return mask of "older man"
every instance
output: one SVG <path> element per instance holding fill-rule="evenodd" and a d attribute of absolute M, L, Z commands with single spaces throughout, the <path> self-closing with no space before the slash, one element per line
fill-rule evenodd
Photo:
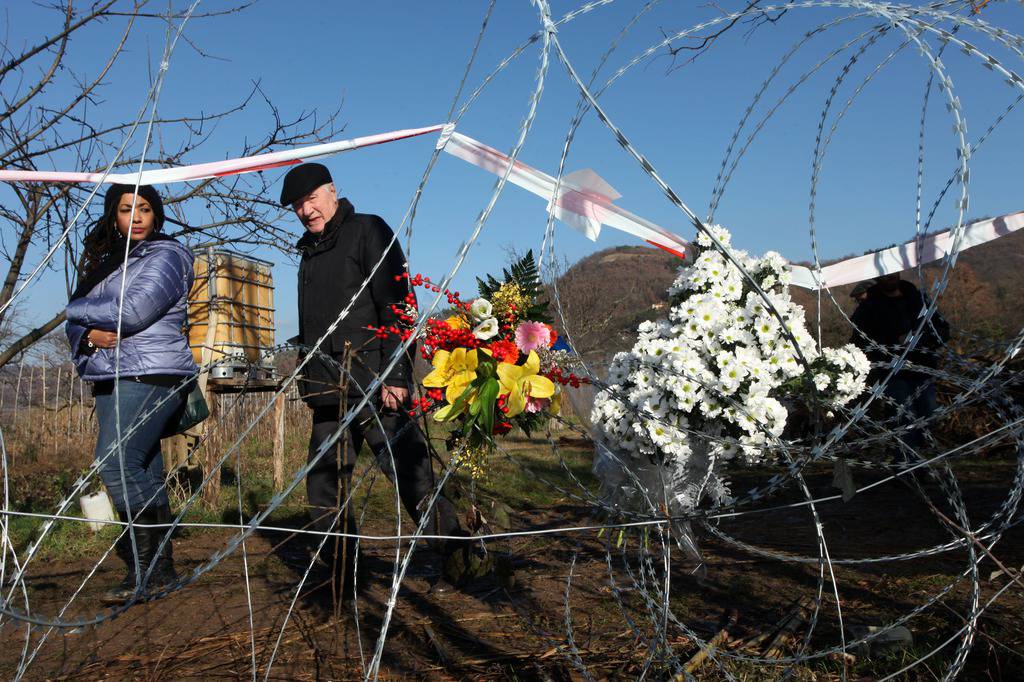
<path fill-rule="evenodd" d="M 357 213 L 347 198 L 338 198 L 329 170 L 319 163 L 305 163 L 286 174 L 280 199 L 282 206 L 291 207 L 307 231 L 297 244 L 301 257 L 298 275 L 299 344 L 314 346 L 347 307 L 347 314 L 324 340 L 303 371 L 299 391 L 312 411 L 312 430 L 307 457 L 312 460 L 343 418 L 341 386 L 346 385 L 347 406 L 357 405 L 374 379 L 383 375 L 399 343 L 394 336 L 381 341 L 369 328 L 399 324 L 391 305 L 403 302 L 408 293 L 407 282 L 397 276 L 406 271 L 405 258 L 388 224 L 379 216 Z M 345 477 L 347 492 L 355 458 L 365 440 L 383 471 L 396 483 L 404 508 L 417 523 L 435 485 L 426 441 L 408 415 L 412 370 L 411 358 L 403 354 L 336 445 L 321 457 L 307 477 L 307 494 L 316 529 L 327 531 L 339 528 L 338 511 L 345 502 L 339 489 L 340 475 Z M 431 534 L 464 535 L 451 502 L 440 496 L 425 531 Z M 328 556 L 338 578 L 343 565 L 349 575 L 355 560 L 351 545 L 331 541 Z M 355 532 L 355 518 L 349 503 L 346 524 L 349 532 Z M 443 545 L 446 555 L 466 543 L 450 542 Z M 339 370 L 346 361 L 351 367 L 344 381 Z M 343 589 L 350 589 L 351 580 L 345 580 Z"/>

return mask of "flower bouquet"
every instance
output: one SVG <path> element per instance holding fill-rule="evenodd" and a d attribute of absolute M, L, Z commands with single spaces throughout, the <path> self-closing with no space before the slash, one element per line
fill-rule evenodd
<path fill-rule="evenodd" d="M 494 437 L 508 433 L 515 425 L 528 434 L 543 427 L 553 415 L 559 414 L 563 386 L 577 387 L 585 381 L 569 371 L 569 353 L 552 349 L 559 337 L 550 323 L 547 303 L 541 299 L 542 291 L 538 270 L 531 251 L 503 271 L 501 280 L 488 275 L 486 280 L 478 279 L 479 297 L 465 303 L 458 292 L 445 291 L 451 309 L 443 318 L 429 318 L 421 342 L 421 353 L 433 369 L 422 381 L 423 396 L 415 400 L 411 414 L 431 413 L 435 421 L 454 424 L 449 440 L 449 450 L 468 463 L 474 477 L 484 474 L 486 456 L 494 449 Z M 398 333 L 407 339 L 417 319 L 416 298 L 411 292 L 403 305 L 395 308 L 405 329 L 374 329 L 379 334 Z M 441 293 L 440 287 L 421 275 L 408 276 L 410 284 Z"/>
<path fill-rule="evenodd" d="M 757 259 L 730 246 L 730 233 L 715 225 L 709 229 L 732 259 L 727 258 L 706 233 L 697 237 L 693 262 L 681 269 L 669 292 L 671 306 L 668 318 L 641 323 L 633 350 L 616 355 L 611 365 L 607 386 L 596 396 L 592 416 L 600 443 L 594 466 L 609 505 L 662 509 L 666 502 L 674 516 L 694 510 L 704 497 L 722 505 L 731 501 L 723 466 L 734 459 L 750 464 L 764 461 L 779 450 L 790 404 L 826 412 L 848 404 L 864 390 L 870 363 L 854 345 L 821 349 L 806 328 L 804 310 L 790 299 L 787 263 L 774 251 Z M 741 273 L 738 262 L 764 293 L 763 297 Z"/>

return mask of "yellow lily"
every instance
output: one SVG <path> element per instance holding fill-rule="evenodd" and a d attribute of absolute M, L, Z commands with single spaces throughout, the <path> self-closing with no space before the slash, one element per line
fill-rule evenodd
<path fill-rule="evenodd" d="M 434 412 L 433 418 L 439 422 L 443 422 L 458 415 L 452 413 L 454 406 L 453 404 L 449 403 Z M 472 402 L 476 399 L 476 393 L 474 392 L 469 399 L 463 406 L 458 414 L 464 413 Z"/>
<path fill-rule="evenodd" d="M 476 377 L 476 371 L 478 364 L 477 350 L 460 347 L 453 351 L 439 350 L 433 356 L 432 363 L 434 370 L 423 379 L 423 386 L 430 388 L 446 388 L 446 398 L 449 403 L 454 403 Z"/>
<path fill-rule="evenodd" d="M 519 365 L 503 362 L 498 365 L 497 371 L 501 387 L 501 395 L 508 395 L 506 404 L 509 410 L 505 417 L 513 417 L 524 411 L 528 397 L 539 399 L 550 398 L 555 392 L 554 384 L 546 377 L 539 375 L 539 358 L 535 352 L 531 351 L 523 365 Z"/>
<path fill-rule="evenodd" d="M 556 416 L 560 413 L 562 394 L 563 392 L 561 388 L 556 386 L 554 395 L 551 397 L 551 401 L 548 410 L 550 414 Z"/>

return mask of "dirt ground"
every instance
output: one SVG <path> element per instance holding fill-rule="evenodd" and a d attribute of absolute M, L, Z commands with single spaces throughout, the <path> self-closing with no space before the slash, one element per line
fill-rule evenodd
<path fill-rule="evenodd" d="M 25 679 L 252 679 L 253 660 L 262 679 L 279 636 L 281 640 L 268 678 L 282 680 L 359 679 L 372 654 L 387 604 L 394 545 L 365 545 L 359 598 L 336 614 L 327 590 L 309 589 L 326 580 L 326 569 L 317 566 L 282 634 L 286 613 L 310 554 L 309 537 L 267 532 L 246 543 L 252 611 L 248 609 L 242 555 L 237 551 L 193 584 L 162 599 L 143 604 L 99 625 L 51 632 L 37 653 Z M 651 615 L 629 576 L 637 576 L 640 534 L 608 538 L 591 531 L 494 541 L 488 547 L 515 568 L 513 580 L 487 577 L 458 592 L 432 589 L 442 569 L 438 558 L 418 552 L 402 585 L 384 649 L 381 679 L 488 679 L 555 680 L 584 679 L 567 655 L 567 584 L 573 636 L 583 664 L 594 679 L 635 679 L 650 651 Z M 701 547 L 707 558 L 707 581 L 693 579 L 686 560 L 674 560 L 671 585 L 673 613 L 703 639 L 713 636 L 732 613 L 729 639 L 735 643 L 771 632 L 799 598 L 816 595 L 819 566 L 755 557 L 701 531 Z M 909 487 L 892 482 L 857 495 L 850 501 L 818 505 L 831 558 L 840 559 L 912 552 L 952 538 Z M 968 565 L 967 552 L 962 549 L 908 561 L 834 566 L 845 626 L 886 624 L 930 598 Z M 1014 585 L 983 616 L 962 680 L 1015 679 L 1024 665 L 1024 590 Z M 848 664 L 849 679 L 873 679 L 923 655 L 962 627 L 970 594 L 968 581 L 961 581 L 945 598 L 906 625 L 915 636 L 912 648 L 868 655 L 858 651 Z M 786 554 L 818 556 L 814 525 L 807 508 L 797 507 L 721 520 L 718 529 L 741 540 Z M 988 517 L 1005 498 L 1017 464 L 1005 460 L 956 468 L 973 525 Z M 94 561 L 85 559 L 37 567 L 29 581 L 33 616 L 54 616 Z M 592 523 L 587 508 L 565 497 L 546 505 L 514 512 L 510 525 L 522 530 Z M 175 542 L 180 571 L 189 572 L 225 544 L 227 531 L 190 531 Z M 120 575 L 112 557 L 86 586 L 68 617 L 85 617 L 104 612 L 96 597 Z M 26 625 L 7 621 L 1 630 L 0 672 L 12 678 L 24 654 Z M 839 630 L 831 584 L 826 582 L 821 613 L 811 641 L 812 651 L 837 645 Z M 991 552 L 1008 567 L 1024 565 L 1024 530 L 1015 526 Z M 842 664 L 835 657 L 805 662 L 796 669 L 794 679 L 838 679 Z M 777 679 L 786 667 L 729 662 L 725 665 L 741 680 Z M 901 679 L 940 679 L 952 653 L 946 648 Z M 697 644 L 672 624 L 667 639 L 682 663 L 698 652 Z M 989 580 L 996 566 L 987 558 L 981 564 L 982 601 L 1007 584 L 1005 575 Z M 834 494 L 830 470 L 821 469 L 808 474 L 808 485 L 816 495 Z M 734 478 L 734 493 L 767 481 L 766 472 L 745 471 Z M 711 662 L 695 671 L 697 679 L 725 679 Z M 801 498 L 791 489 L 758 506 L 771 507 Z M 944 496 L 932 482 L 922 481 L 942 512 Z M 33 627 L 29 652 L 39 644 L 47 628 Z M 856 472 L 858 485 L 883 474 Z M 617 599 L 610 586 L 609 569 L 622 589 Z M 668 676 L 664 665 L 651 671 L 652 680 Z M 807 631 L 806 621 L 793 625 L 798 640 Z M 765 646 L 731 651 L 763 654 Z M 388 531 L 371 520 L 365 531 Z M 295 516 L 291 527 L 300 527 L 305 519 Z M 605 556 L 612 547 L 611 570 Z"/>

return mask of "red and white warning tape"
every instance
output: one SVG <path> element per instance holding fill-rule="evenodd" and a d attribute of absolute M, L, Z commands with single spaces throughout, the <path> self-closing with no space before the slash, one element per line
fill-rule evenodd
<path fill-rule="evenodd" d="M 242 158 L 123 174 L 47 171 L 0 170 L 0 181 L 17 182 L 27 181 L 144 184 L 159 184 L 227 176 L 296 164 L 359 148 L 440 132 L 437 147 L 454 156 L 501 177 L 508 170 L 510 161 L 507 155 L 474 139 L 455 131 L 452 124 L 401 130 Z M 560 180 L 516 160 L 512 165 L 508 181 L 544 199 L 557 218 L 596 242 L 602 225 L 620 230 L 685 259 L 689 243 L 684 238 L 612 203 L 621 196 L 593 170 L 585 169 L 564 175 Z M 810 289 L 840 286 L 910 269 L 942 258 L 952 252 L 953 232 L 945 231 L 874 253 L 845 260 L 816 270 L 798 265 L 792 266 L 793 284 Z M 966 227 L 960 244 L 960 251 L 999 238 L 1024 227 L 1024 211 L 976 222 Z"/>

